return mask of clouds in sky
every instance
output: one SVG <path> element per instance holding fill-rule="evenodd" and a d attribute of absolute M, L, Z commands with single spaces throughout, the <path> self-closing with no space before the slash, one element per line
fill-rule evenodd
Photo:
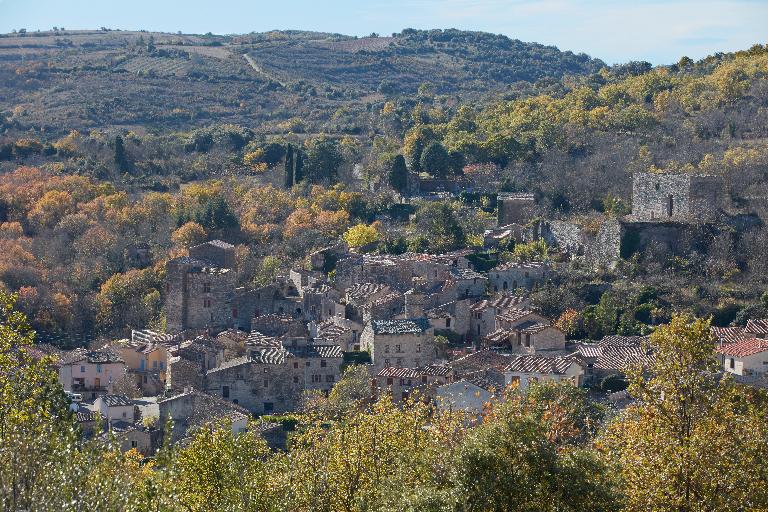
<path fill-rule="evenodd" d="M 70 28 L 96 28 L 102 26 L 115 28 L 194 32 L 238 33 L 276 29 L 304 29 L 360 35 L 376 32 L 386 34 L 408 28 L 456 28 L 501 33 L 517 39 L 555 45 L 561 49 L 587 53 L 611 63 L 632 60 L 646 60 L 656 63 L 670 63 L 684 55 L 699 58 L 718 51 L 730 51 L 746 48 L 755 43 L 765 43 L 768 24 L 768 0 L 401 0 L 216 0 L 133 0 L 129 2 L 109 2 L 102 0 L 0 0 L 0 31 L 9 31 L 13 28 L 47 29 L 54 25 Z"/>

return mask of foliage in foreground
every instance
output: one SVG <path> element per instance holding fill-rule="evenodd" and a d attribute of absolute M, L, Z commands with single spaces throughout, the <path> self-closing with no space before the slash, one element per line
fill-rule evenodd
<path fill-rule="evenodd" d="M 350 367 L 336 392 L 327 397 L 310 397 L 287 452 L 272 452 L 255 429 L 235 435 L 226 423 L 203 428 L 184 446 L 164 446 L 151 461 L 144 461 L 134 450 L 122 455 L 108 436 L 82 441 L 67 407 L 50 360 L 33 358 L 33 337 L 22 314 L 13 311 L 14 296 L 0 296 L 0 498 L 4 510 L 92 510 L 171 511 L 175 510 L 318 511 L 517 511 L 764 510 L 768 505 L 766 473 L 766 398 L 763 393 L 738 387 L 728 378 L 717 379 L 708 323 L 682 314 L 652 336 L 658 359 L 648 374 L 632 374 L 630 392 L 641 400 L 624 412 L 606 419 L 605 410 L 586 399 L 584 391 L 565 384 L 541 384 L 525 392 L 509 389 L 503 401 L 489 406 L 481 421 L 453 413 L 438 412 L 420 400 L 398 407 L 386 398 L 370 403 L 365 392 L 369 384 L 362 367 Z"/>

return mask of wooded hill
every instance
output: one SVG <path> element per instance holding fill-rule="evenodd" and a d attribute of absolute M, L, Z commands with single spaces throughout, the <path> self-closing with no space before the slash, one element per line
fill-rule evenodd
<path fill-rule="evenodd" d="M 583 75 L 598 71 L 604 64 L 587 56 L 485 33 L 450 30 L 417 31 L 409 29 L 389 37 L 358 38 L 334 34 L 288 31 L 232 36 L 192 35 L 103 30 L 95 31 L 54 31 L 0 35 L 0 110 L 21 129 L 33 128 L 57 131 L 111 126 L 184 129 L 216 123 L 261 124 L 266 131 L 338 131 L 360 134 L 366 127 L 359 115 L 374 104 L 399 94 L 416 94 L 420 86 L 427 92 L 455 96 L 460 100 L 514 93 L 530 88 L 537 80 L 542 88 L 566 75 Z"/>

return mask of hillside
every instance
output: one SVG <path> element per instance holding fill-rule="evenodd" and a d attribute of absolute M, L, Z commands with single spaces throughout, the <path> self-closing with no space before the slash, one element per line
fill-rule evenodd
<path fill-rule="evenodd" d="M 495 35 L 454 30 L 419 31 L 407 30 L 393 37 L 354 38 L 340 35 L 303 32 L 276 32 L 239 36 L 189 35 L 103 30 L 97 31 L 63 31 L 0 35 L 0 111 L 4 111 L 5 124 L 20 130 L 31 128 L 59 133 L 74 129 L 121 127 L 129 129 L 185 129 L 217 123 L 233 123 L 278 133 L 286 130 L 280 123 L 299 117 L 306 125 L 297 130 L 361 133 L 365 128 L 364 113 L 371 104 L 399 94 L 415 94 L 423 83 L 435 93 L 471 100 L 484 96 L 496 96 L 547 79 L 557 80 L 568 74 L 583 75 L 598 71 L 605 64 L 589 57 Z"/>

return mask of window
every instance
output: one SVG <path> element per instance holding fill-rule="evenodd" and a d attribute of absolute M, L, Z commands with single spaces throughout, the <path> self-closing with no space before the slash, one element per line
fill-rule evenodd
<path fill-rule="evenodd" d="M 158 361 L 153 361 L 153 369 L 157 369 L 158 367 Z"/>
<path fill-rule="evenodd" d="M 299 364 L 298 362 L 294 362 L 293 365 L 294 369 L 298 369 L 299 368 Z"/>
<path fill-rule="evenodd" d="M 329 383 L 334 383 L 335 381 L 335 376 L 333 375 L 326 375 L 326 382 Z"/>
<path fill-rule="evenodd" d="M 401 353 L 402 352 L 401 345 L 399 344 L 396 345 L 396 350 L 394 350 L 398 353 Z"/>
<path fill-rule="evenodd" d="M 406 381 L 404 380 L 406 379 L 401 378 L 399 381 L 400 386 L 404 386 Z"/>
<path fill-rule="evenodd" d="M 238 318 L 238 312 L 237 308 L 233 308 L 232 311 L 232 317 L 236 319 Z"/>
<path fill-rule="evenodd" d="M 229 398 L 230 394 L 230 391 L 229 386 L 223 386 L 222 390 L 222 394 L 223 398 Z"/>
<path fill-rule="evenodd" d="M 203 302 L 203 307 L 206 308 L 210 308 L 211 306 L 211 300 L 209 299 L 204 299 Z"/>
<path fill-rule="evenodd" d="M 391 386 L 392 384 L 393 386 L 393 378 L 387 378 L 387 385 Z"/>
<path fill-rule="evenodd" d="M 446 328 L 450 328 L 451 324 L 451 318 L 446 318 L 445 322 L 445 326 Z"/>
<path fill-rule="evenodd" d="M 162 362 L 159 362 L 159 366 L 160 370 L 163 370 L 164 368 L 164 362 L 160 361 Z"/>
<path fill-rule="evenodd" d="M 310 361 L 306 361 L 305 364 L 306 367 L 310 367 L 311 366 L 311 362 Z"/>
<path fill-rule="evenodd" d="M 321 360 L 320 365 L 320 367 L 326 367 L 327 365 L 327 364 L 326 360 Z"/>
<path fill-rule="evenodd" d="M 293 378 L 293 382 L 295 383 L 299 383 L 299 378 L 298 376 L 294 376 Z"/>
<path fill-rule="evenodd" d="M 420 343 L 416 345 L 416 352 L 421 352 L 421 345 Z"/>
<path fill-rule="evenodd" d="M 131 440 L 131 447 L 133 448 L 137 448 L 137 441 L 135 440 Z"/>
<path fill-rule="evenodd" d="M 97 373 L 102 373 L 102 365 L 97 363 L 96 368 Z"/>
<path fill-rule="evenodd" d="M 85 366 L 80 366 L 80 371 L 81 373 L 85 373 Z"/>
<path fill-rule="evenodd" d="M 264 388 L 268 388 L 269 386 L 269 381 L 268 379 L 264 379 L 263 382 L 263 386 Z"/>
<path fill-rule="evenodd" d="M 428 377 L 426 376 L 422 376 L 421 379 L 422 383 L 427 383 L 428 381 Z"/>
<path fill-rule="evenodd" d="M 530 347 L 531 345 L 531 338 L 530 334 L 526 334 L 525 341 L 525 345 L 526 347 Z"/>
<path fill-rule="evenodd" d="M 384 361 L 384 363 L 385 367 L 389 367 L 390 365 L 390 359 L 386 358 Z"/>
<path fill-rule="evenodd" d="M 525 278 L 529 278 L 529 272 L 526 271 L 524 274 Z"/>
<path fill-rule="evenodd" d="M 389 353 L 390 351 L 390 347 L 389 345 L 385 345 L 384 350 L 385 353 Z"/>
<path fill-rule="evenodd" d="M 127 418 L 127 414 L 124 410 L 122 413 L 122 417 L 125 418 Z"/>
<path fill-rule="evenodd" d="M 735 360 L 734 358 L 730 358 L 729 365 L 730 368 L 733 369 L 735 368 Z"/>
<path fill-rule="evenodd" d="M 396 366 L 401 367 L 402 365 L 402 358 L 397 358 L 396 361 Z"/>
<path fill-rule="evenodd" d="M 320 375 L 315 375 L 317 374 L 313 375 L 312 376 L 312 382 L 315 383 L 321 383 L 322 381 L 322 376 Z"/>
<path fill-rule="evenodd" d="M 210 293 L 211 291 L 211 287 L 210 283 L 204 283 L 203 286 L 203 293 Z"/>

